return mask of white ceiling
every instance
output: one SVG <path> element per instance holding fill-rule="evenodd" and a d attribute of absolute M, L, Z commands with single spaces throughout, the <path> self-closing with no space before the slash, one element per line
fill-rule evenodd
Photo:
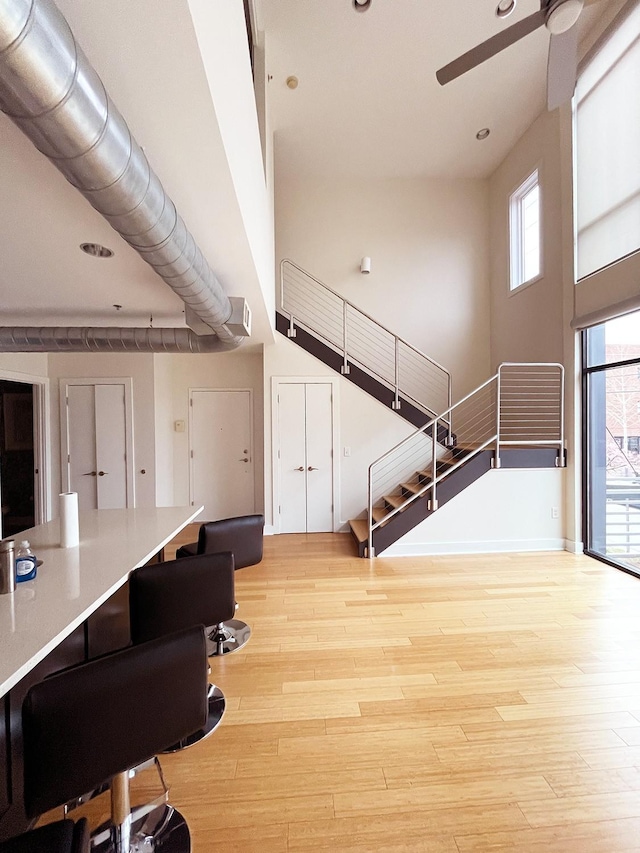
<path fill-rule="evenodd" d="M 57 0 L 77 39 L 100 76 L 227 293 L 246 296 L 254 312 L 254 344 L 269 338 L 266 313 L 252 256 L 241 223 L 241 217 L 193 27 L 187 0 L 102 0 L 97 4 L 80 0 Z M 84 200 L 4 115 L 0 113 L 0 304 L 2 325 L 148 325 L 151 314 L 155 326 L 184 325 L 182 302 Z M 98 260 L 83 254 L 78 247 L 81 242 L 97 242 L 115 249 L 114 258 Z M 113 307 L 114 303 L 124 306 L 119 313 Z"/>
<path fill-rule="evenodd" d="M 516 9 L 506 20 L 495 17 L 496 0 L 372 0 L 368 12 L 355 12 L 351 0 L 256 0 L 259 24 L 265 28 L 268 72 L 272 75 L 269 92 L 276 137 L 278 174 L 401 177 L 424 175 L 480 177 L 489 175 L 545 106 L 548 33 L 544 26 L 474 70 L 443 87 L 436 82 L 435 71 L 474 46 L 540 8 L 539 0 L 518 0 Z M 581 29 L 588 29 L 609 0 L 603 0 L 596 6 L 583 10 Z M 475 139 L 477 130 L 489 126 L 492 135 L 482 143 Z M 290 74 L 299 77 L 299 87 L 291 91 L 284 82 Z"/>
<path fill-rule="evenodd" d="M 259 28 L 266 30 L 268 92 L 276 133 L 277 175 L 488 175 L 543 107 L 547 36 L 543 29 L 444 89 L 435 82 L 435 70 L 504 26 L 494 15 L 495 0 L 374 0 L 368 13 L 355 13 L 349 0 L 255 0 Z M 254 343 L 269 339 L 268 319 L 251 253 L 242 229 L 239 210 L 189 10 L 189 0 L 57 0 L 77 37 L 229 295 L 246 295 L 254 310 Z M 151 314 L 155 326 L 183 324 L 182 303 L 30 144 L 5 116 L 0 113 L 0 324 L 5 325 L 147 325 Z M 79 252 L 80 242 L 99 242 L 116 250 L 115 258 L 98 261 Z M 518 0 L 518 9 L 506 24 L 536 10 L 536 0 Z M 487 141 L 476 142 L 475 131 L 488 125 L 493 132 Z M 284 83 L 288 75 L 298 75 L 300 86 L 293 92 Z"/>

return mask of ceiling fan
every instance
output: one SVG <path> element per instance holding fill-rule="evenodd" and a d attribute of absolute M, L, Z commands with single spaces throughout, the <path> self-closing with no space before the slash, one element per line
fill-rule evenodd
<path fill-rule="evenodd" d="M 577 74 L 578 32 L 577 22 L 585 5 L 598 0 L 541 0 L 541 8 L 536 12 L 490 38 L 437 71 L 436 78 L 442 86 L 472 69 L 544 25 L 550 33 L 550 39 L 547 72 L 547 109 L 552 110 L 571 99 L 575 88 Z M 515 2 L 506 7 L 511 11 Z M 501 3 L 496 14 L 500 16 Z"/>

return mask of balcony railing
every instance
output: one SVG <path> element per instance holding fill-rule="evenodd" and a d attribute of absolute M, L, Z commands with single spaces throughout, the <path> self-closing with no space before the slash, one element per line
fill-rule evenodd
<path fill-rule="evenodd" d="M 560 363 L 503 363 L 497 373 L 464 398 L 409 436 L 370 465 L 368 488 L 368 552 L 373 556 L 373 532 L 414 501 L 428 494 L 430 510 L 438 507 L 438 485 L 448 474 L 485 449 L 494 448 L 493 466 L 500 467 L 500 448 L 511 446 L 550 446 L 558 448 L 559 465 L 563 463 L 564 429 L 564 368 Z M 455 453 L 447 460 L 446 471 L 442 466 L 443 457 L 448 455 L 447 449 L 436 440 L 443 426 L 451 430 L 455 444 Z M 386 495 L 401 499 L 408 490 L 402 488 L 403 483 L 411 485 L 411 493 L 402 500 L 394 500 L 394 509 L 386 513 L 382 519 L 375 521 L 373 509 L 383 505 Z"/>
<path fill-rule="evenodd" d="M 451 407 L 451 378 L 449 372 L 435 361 L 376 321 L 340 295 L 289 260 L 281 262 L 281 309 L 289 318 L 289 337 L 295 337 L 295 330 L 298 325 L 310 331 L 342 356 L 342 374 L 350 373 L 350 363 L 355 364 L 394 392 L 393 409 L 401 409 L 401 396 L 431 416 Z"/>

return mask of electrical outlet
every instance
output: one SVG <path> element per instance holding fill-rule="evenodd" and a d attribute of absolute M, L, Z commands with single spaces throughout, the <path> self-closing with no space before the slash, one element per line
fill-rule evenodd
<path fill-rule="evenodd" d="M 551 511 L 551 515 L 552 519 L 558 519 L 559 517 L 559 508 L 557 507 L 552 507 Z"/>
<path fill-rule="evenodd" d="M 351 447 L 347 446 L 345 446 L 343 450 L 343 453 L 344 457 L 351 457 Z"/>

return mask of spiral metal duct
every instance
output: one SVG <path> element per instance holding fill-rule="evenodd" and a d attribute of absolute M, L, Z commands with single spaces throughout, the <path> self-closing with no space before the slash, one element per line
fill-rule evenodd
<path fill-rule="evenodd" d="M 216 335 L 198 336 L 189 329 L 151 328 L 79 327 L 5 327 L 0 329 L 0 352 L 124 352 L 149 353 L 153 352 L 178 353 L 212 353 L 234 349 L 234 343 L 222 340 Z"/>
<path fill-rule="evenodd" d="M 0 0 L 0 108 L 139 254 L 218 338 L 222 349 L 235 348 L 243 339 L 227 327 L 232 311 L 231 303 L 133 136 L 74 37 L 67 22 L 52 0 Z M 128 349 L 130 329 L 121 329 L 122 349 Z M 44 347 L 45 331 L 33 329 L 33 338 L 41 334 Z M 56 332 L 54 349 L 64 348 Z M 77 331 L 69 331 L 69 337 L 78 340 Z M 148 333 L 168 330 L 135 330 Z M 3 330 L 3 340 L 10 330 Z M 187 352 L 195 347 L 189 342 Z"/>

